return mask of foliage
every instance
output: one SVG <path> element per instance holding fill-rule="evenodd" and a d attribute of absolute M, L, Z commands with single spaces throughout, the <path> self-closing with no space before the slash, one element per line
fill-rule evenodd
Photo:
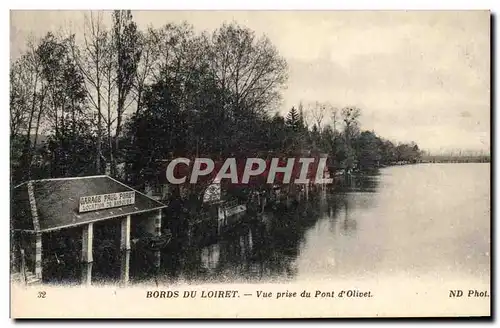
<path fill-rule="evenodd" d="M 180 156 L 189 157 L 204 156 L 216 159 L 273 155 L 292 156 L 325 153 L 329 155 L 331 170 L 365 170 L 402 161 L 417 162 L 421 153 L 416 144 L 395 144 L 378 136 L 372 131 L 361 131 L 359 121 L 361 109 L 354 107 L 334 108 L 327 102 L 314 101 L 305 107 L 300 103 L 283 116 L 278 113 L 282 91 L 286 86 L 288 74 L 286 61 L 268 38 L 236 23 L 224 23 L 212 33 L 198 33 L 187 23 L 176 24 L 168 23 L 161 27 L 139 31 L 130 11 L 113 11 L 111 27 L 105 26 L 102 13 L 86 15 L 82 42 L 74 35 L 61 36 L 50 33 L 40 40 L 28 42 L 28 51 L 11 64 L 10 120 L 12 181 L 18 183 L 28 179 L 105 173 L 106 166 L 109 173 L 133 185 L 140 186 L 155 178 L 158 162 Z M 324 124 L 331 117 L 332 125 Z"/>

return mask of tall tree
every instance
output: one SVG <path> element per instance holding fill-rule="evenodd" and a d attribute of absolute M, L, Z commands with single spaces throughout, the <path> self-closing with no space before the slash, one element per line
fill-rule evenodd
<path fill-rule="evenodd" d="M 222 89 L 230 90 L 232 96 L 229 100 L 232 109 L 236 114 L 244 108 L 257 113 L 264 112 L 279 100 L 280 92 L 287 80 L 287 63 L 279 54 L 276 48 L 266 36 L 257 37 L 253 31 L 234 22 L 229 24 L 225 23 L 213 33 L 210 40 L 211 44 L 209 51 L 211 66 Z"/>
<path fill-rule="evenodd" d="M 130 10 L 115 10 L 113 14 L 113 39 L 114 51 L 116 51 L 116 77 L 117 99 L 116 121 L 115 132 L 115 147 L 114 152 L 115 154 L 114 163 L 112 163 L 112 173 L 116 175 L 116 156 L 118 155 L 120 146 L 120 138 L 122 130 L 123 118 L 124 113 L 130 103 L 127 106 L 126 102 L 134 84 L 134 80 L 136 76 L 138 64 L 141 57 L 140 36 Z"/>
<path fill-rule="evenodd" d="M 361 110 L 356 107 L 344 107 L 341 111 L 341 115 L 344 125 L 344 135 L 346 154 L 346 163 L 345 167 L 347 171 L 353 168 L 355 164 L 355 155 L 354 150 L 352 145 L 352 141 L 354 137 L 357 133 L 359 128 L 359 122 L 358 120 L 361 114 Z"/>
<path fill-rule="evenodd" d="M 336 134 L 337 130 L 337 124 L 339 117 L 339 109 L 336 107 L 332 107 L 334 106 L 330 107 L 333 129 L 334 134 Z"/>
<path fill-rule="evenodd" d="M 159 55 L 156 32 L 153 28 L 149 27 L 145 32 L 140 32 L 139 36 L 140 58 L 137 67 L 135 79 L 135 83 L 133 85 L 136 98 L 136 109 L 135 113 L 138 114 L 142 108 L 143 102 L 143 93 L 148 82 L 150 82 L 154 74 L 155 65 L 158 59 Z"/>
<path fill-rule="evenodd" d="M 295 107 L 292 107 L 286 118 L 286 123 L 290 129 L 291 127 L 291 129 L 296 132 L 299 131 L 300 127 L 300 117 Z"/>
<path fill-rule="evenodd" d="M 41 61 L 41 76 L 47 86 L 49 100 L 49 109 L 47 117 L 47 124 L 49 131 L 53 133 L 50 138 L 50 148 L 52 152 L 52 176 L 65 176 L 75 174 L 76 155 L 81 149 L 78 141 L 84 133 L 81 131 L 88 131 L 88 126 L 82 127 L 82 123 L 87 119 L 84 103 L 86 92 L 84 86 L 84 78 L 76 63 L 68 45 L 72 41 L 67 39 L 61 39 L 49 33 L 41 42 L 37 49 L 37 53 Z M 89 159 L 88 152 L 84 153 L 85 162 Z"/>
<path fill-rule="evenodd" d="M 344 132 L 346 136 L 346 140 L 349 141 L 352 136 L 353 132 L 353 130 L 357 125 L 358 127 L 359 122 L 358 120 L 361 114 L 361 110 L 359 108 L 355 107 L 345 107 L 341 109 L 341 114 L 344 125 Z"/>
<path fill-rule="evenodd" d="M 42 60 L 38 51 L 39 44 L 32 39 L 28 41 L 28 50 L 15 62 L 11 65 L 10 108 L 11 138 L 11 148 L 13 180 L 17 182 L 23 181 L 31 177 L 32 161 L 38 138 L 40 125 L 42 118 L 45 114 L 45 107 L 47 87 L 42 78 Z"/>
<path fill-rule="evenodd" d="M 311 117 L 313 121 L 313 124 L 317 127 L 318 131 L 321 131 L 322 127 L 322 123 L 326 113 L 326 104 L 318 101 L 317 101 L 312 104 L 311 104 L 309 109 Z"/>
<path fill-rule="evenodd" d="M 100 174 L 103 170 L 103 159 L 105 160 L 103 153 L 103 121 L 108 121 L 112 119 L 109 116 L 105 117 L 103 106 L 104 101 L 109 106 L 109 95 L 112 91 L 109 88 L 105 90 L 105 75 L 109 70 L 111 63 L 111 51 L 110 36 L 104 24 L 102 12 L 91 12 L 84 15 L 83 44 L 78 46 L 74 34 L 70 39 L 70 45 L 74 60 L 80 72 L 85 78 L 84 86 L 88 103 L 96 112 L 95 116 L 97 123 L 97 137 L 95 150 L 96 154 L 96 173 Z"/>
<path fill-rule="evenodd" d="M 373 168 L 378 167 L 381 157 L 380 140 L 376 134 L 372 131 L 363 131 L 356 139 L 354 142 L 355 146 L 356 154 L 358 160 L 360 170 Z"/>
<path fill-rule="evenodd" d="M 301 126 L 306 127 L 306 120 L 304 116 L 304 112 L 302 100 L 301 102 L 300 100 L 298 108 L 299 112 L 299 119 Z"/>

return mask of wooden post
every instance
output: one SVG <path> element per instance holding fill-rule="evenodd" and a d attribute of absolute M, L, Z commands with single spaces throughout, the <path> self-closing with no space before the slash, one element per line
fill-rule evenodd
<path fill-rule="evenodd" d="M 188 228 L 187 226 L 188 242 L 188 244 L 191 245 L 192 241 L 192 233 L 193 233 L 192 229 L 192 225 L 189 221 L 187 224 Z"/>
<path fill-rule="evenodd" d="M 26 284 L 27 281 L 26 276 L 26 265 L 25 254 L 25 250 L 23 249 L 20 250 L 21 258 L 21 267 L 20 271 L 21 277 L 21 282 L 24 284 Z"/>
<path fill-rule="evenodd" d="M 155 235 L 157 236 L 161 236 L 161 232 L 162 214 L 162 209 L 159 209 L 155 217 Z"/>
<path fill-rule="evenodd" d="M 123 285 L 127 285 L 129 281 L 130 261 L 130 250 L 124 250 L 121 255 L 120 279 L 121 284 Z"/>
<path fill-rule="evenodd" d="M 154 219 L 155 219 L 155 235 L 157 236 L 161 236 L 161 232 L 162 214 L 162 209 L 158 209 Z M 161 263 L 161 253 L 159 250 L 155 252 L 155 264 L 156 268 L 159 268 Z"/>
<path fill-rule="evenodd" d="M 41 280 L 42 278 L 42 234 L 40 233 L 36 233 L 35 238 L 35 277 Z"/>
<path fill-rule="evenodd" d="M 90 224 L 84 225 L 82 233 L 82 251 L 81 256 L 82 262 L 87 263 L 93 262 L 93 223 L 88 223 Z"/>
<path fill-rule="evenodd" d="M 121 219 L 121 235 L 120 246 L 120 250 L 130 250 L 131 248 L 130 230 L 131 222 L 131 218 L 129 214 Z"/>
<path fill-rule="evenodd" d="M 261 196 L 259 192 L 259 204 L 260 210 L 259 214 L 262 214 L 264 211 L 266 199 L 266 197 L 263 193 Z"/>
<path fill-rule="evenodd" d="M 91 262 L 85 262 L 87 263 L 82 263 L 82 267 L 81 282 L 82 285 L 91 285 L 92 277 L 92 269 L 93 263 Z"/>
<path fill-rule="evenodd" d="M 155 251 L 154 255 L 155 257 L 154 261 L 156 269 L 157 268 L 159 268 L 161 264 L 161 252 L 159 251 Z"/>
<path fill-rule="evenodd" d="M 253 249 L 253 238 L 252 231 L 253 230 L 249 229 L 248 242 L 249 247 L 250 251 Z"/>
<path fill-rule="evenodd" d="M 218 206 L 218 212 L 217 223 L 218 221 L 217 228 L 217 233 L 221 233 L 222 228 L 224 227 L 226 218 L 225 216 L 225 212 L 222 206 L 222 203 L 220 203 L 216 206 Z"/>

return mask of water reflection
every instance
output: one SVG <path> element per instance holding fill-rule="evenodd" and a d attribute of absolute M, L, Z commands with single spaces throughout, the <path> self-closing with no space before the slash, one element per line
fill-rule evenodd
<path fill-rule="evenodd" d="M 128 250 L 124 250 L 126 251 L 122 251 L 121 257 L 120 276 L 120 283 L 124 286 L 128 285 L 129 281 L 130 264 L 130 260 L 131 252 Z"/>
<path fill-rule="evenodd" d="M 440 278 L 468 274 L 489 280 L 490 255 L 489 224 L 489 165 L 457 165 L 449 164 L 445 166 L 435 165 L 429 166 L 421 165 L 388 168 L 369 175 L 361 175 L 349 180 L 334 190 L 328 188 L 322 192 L 310 192 L 309 199 L 289 207 L 265 212 L 260 216 L 244 218 L 242 222 L 222 235 L 209 238 L 212 242 L 188 246 L 182 239 L 173 242 L 160 252 L 146 252 L 134 249 L 121 255 L 115 252 L 94 253 L 94 263 L 81 268 L 81 282 L 118 281 L 123 284 L 150 281 L 165 283 L 180 281 L 203 282 L 284 282 L 297 279 L 321 279 L 376 276 L 395 273 L 415 276 L 432 273 L 438 274 Z M 110 248 L 102 243 L 98 248 Z"/>
<path fill-rule="evenodd" d="M 258 217 L 246 217 L 241 224 L 219 237 L 216 243 L 191 247 L 171 247 L 162 251 L 162 264 L 158 272 L 150 271 L 150 273 L 160 275 L 159 279 L 167 281 L 216 281 L 220 282 L 253 281 L 284 281 L 295 278 L 299 272 L 299 264 L 297 260 L 311 235 L 311 231 L 316 231 L 334 236 L 340 234 L 354 234 L 356 230 L 356 219 L 350 215 L 351 207 L 368 206 L 374 200 L 352 197 L 352 193 L 375 192 L 378 182 L 377 176 L 365 175 L 348 181 L 340 188 L 309 194 L 309 201 L 275 211 L 267 211 Z M 132 265 L 136 268 L 136 281 L 152 277 L 144 272 L 138 275 L 137 268 L 145 268 L 145 260 L 136 258 Z M 323 250 L 319 248 L 317 254 L 322 254 Z M 327 260 L 333 263 L 335 258 Z"/>
<path fill-rule="evenodd" d="M 84 285 L 91 285 L 92 281 L 92 271 L 93 263 L 89 262 L 91 263 L 82 263 L 81 266 L 81 284 Z"/>
<path fill-rule="evenodd" d="M 209 271 L 213 271 L 217 268 L 220 258 L 220 245 L 218 244 L 212 244 L 202 249 L 201 254 L 201 260 L 203 268 L 207 269 Z"/>
<path fill-rule="evenodd" d="M 377 191 L 378 186 L 381 172 L 378 170 L 368 173 L 363 173 L 365 174 L 360 173 L 349 178 L 344 180 L 341 185 L 337 186 L 336 190 L 339 192 L 363 192 L 372 193 Z"/>

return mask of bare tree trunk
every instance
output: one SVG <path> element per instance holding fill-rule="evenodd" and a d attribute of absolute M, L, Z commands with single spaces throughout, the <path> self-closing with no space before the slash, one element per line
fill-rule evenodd
<path fill-rule="evenodd" d="M 111 117 L 111 80 L 110 73 L 108 70 L 108 95 L 107 100 L 108 104 L 107 117 L 108 117 L 107 124 L 107 134 L 109 153 L 109 165 L 114 162 L 113 149 L 113 145 L 111 131 L 112 122 Z"/>
<path fill-rule="evenodd" d="M 101 89 L 100 70 L 99 72 L 100 66 L 99 64 L 100 60 L 100 47 L 96 46 L 96 62 L 95 60 L 96 68 L 96 82 L 97 100 L 98 122 L 98 127 L 97 146 L 96 148 L 97 154 L 96 158 L 97 174 L 101 174 L 102 172 L 101 155 L 102 157 L 102 118 L 101 95 Z"/>
<path fill-rule="evenodd" d="M 118 102 L 118 111 L 116 120 L 115 139 L 114 141 L 115 145 L 114 152 L 115 150 L 115 155 L 111 164 L 111 171 L 113 175 L 117 175 L 116 169 L 117 171 L 117 154 L 119 151 L 119 142 L 122 126 L 122 119 L 124 102 L 123 99 L 119 99 Z"/>
<path fill-rule="evenodd" d="M 43 109 L 43 101 L 45 97 L 45 94 L 43 93 L 40 99 L 40 103 L 39 110 L 37 117 L 36 123 L 35 134 L 33 145 L 33 149 L 35 149 L 37 145 L 38 138 L 39 132 L 39 128 L 41 120 Z"/>
<path fill-rule="evenodd" d="M 35 72 L 35 78 L 33 90 L 32 95 L 32 102 L 29 117 L 27 130 L 25 142 L 23 151 L 23 155 L 24 161 L 22 161 L 23 169 L 23 173 L 25 179 L 28 180 L 31 178 L 32 153 L 31 142 L 31 133 L 36 106 L 36 99 L 37 95 L 36 90 L 38 82 L 38 76 Z"/>

